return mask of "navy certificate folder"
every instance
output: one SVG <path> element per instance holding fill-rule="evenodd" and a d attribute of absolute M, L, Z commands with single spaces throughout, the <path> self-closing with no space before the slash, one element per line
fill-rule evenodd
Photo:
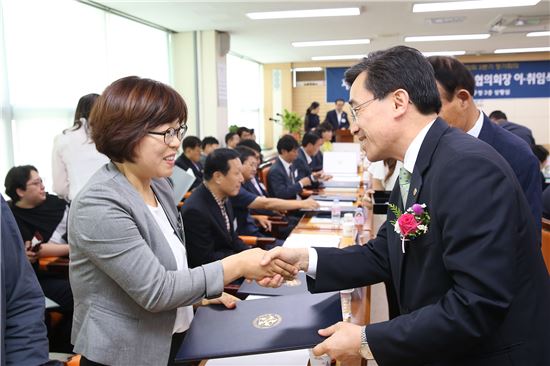
<path fill-rule="evenodd" d="M 275 288 L 270 288 L 261 286 L 256 283 L 256 281 L 249 282 L 245 281 L 242 283 L 238 291 L 239 294 L 257 295 L 268 296 L 276 296 L 291 295 L 298 294 L 309 293 L 307 287 L 306 276 L 304 272 L 299 272 L 295 279 L 291 281 L 285 281 L 281 287 Z"/>
<path fill-rule="evenodd" d="M 265 353 L 311 348 L 325 339 L 317 334 L 318 329 L 324 328 L 342 320 L 341 302 L 339 293 L 306 294 L 272 297 L 263 299 L 242 301 L 238 303 L 236 309 L 227 309 L 221 305 L 200 307 L 197 311 L 185 338 L 175 358 L 175 362 L 182 362 Z"/>

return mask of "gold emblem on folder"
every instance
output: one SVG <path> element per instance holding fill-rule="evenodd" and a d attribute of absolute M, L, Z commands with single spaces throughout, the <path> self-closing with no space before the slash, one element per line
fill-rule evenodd
<path fill-rule="evenodd" d="M 295 278 L 295 279 L 286 281 L 282 284 L 285 286 L 292 287 L 300 286 L 302 282 L 299 279 Z"/>
<path fill-rule="evenodd" d="M 257 317 L 253 320 L 253 323 L 254 327 L 261 329 L 266 329 L 271 328 L 276 326 L 282 322 L 282 318 L 280 315 L 273 313 L 267 313 L 269 314 L 264 314 Z"/>

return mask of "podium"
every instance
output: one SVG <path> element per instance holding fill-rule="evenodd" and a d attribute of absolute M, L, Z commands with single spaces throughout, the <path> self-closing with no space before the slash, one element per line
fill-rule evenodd
<path fill-rule="evenodd" d="M 335 131 L 335 142 L 344 142 L 348 143 L 350 142 L 354 142 L 354 137 L 351 133 L 349 129 L 339 129 Z"/>

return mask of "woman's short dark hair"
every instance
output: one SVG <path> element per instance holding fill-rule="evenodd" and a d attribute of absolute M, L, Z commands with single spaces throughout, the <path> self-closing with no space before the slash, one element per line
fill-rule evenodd
<path fill-rule="evenodd" d="M 238 152 L 240 160 L 243 163 L 248 159 L 251 157 L 259 158 L 259 153 L 254 150 L 253 149 L 246 146 L 238 146 L 233 150 L 237 152 Z"/>
<path fill-rule="evenodd" d="M 75 131 L 81 128 L 84 122 L 88 120 L 92 109 L 99 95 L 100 94 L 92 93 L 82 96 L 79 100 L 76 109 L 75 113 L 73 126 L 63 131 L 63 135 L 64 134 L 69 131 Z"/>
<path fill-rule="evenodd" d="M 549 155 L 549 152 L 544 146 L 540 145 L 532 145 L 531 148 L 534 154 L 538 159 L 540 163 L 542 163 L 546 160 Z"/>
<path fill-rule="evenodd" d="M 91 136 L 96 145 L 97 150 L 116 162 L 134 161 L 136 146 L 149 131 L 159 126 L 177 121 L 181 124 L 185 124 L 187 117 L 187 107 L 183 99 L 173 88 L 160 82 L 149 79 L 145 79 L 134 76 L 118 79 L 107 87 L 95 103 L 90 118 Z"/>
<path fill-rule="evenodd" d="M 446 56 L 432 56 L 427 58 L 434 70 L 434 74 L 437 81 L 445 91 L 445 95 L 440 96 L 449 101 L 453 99 L 455 92 L 460 89 L 466 89 L 473 98 L 475 90 L 475 81 L 473 76 L 463 63 L 455 58 Z"/>
<path fill-rule="evenodd" d="M 355 80 L 365 70 L 367 74 L 364 87 L 373 94 L 375 98 L 380 99 L 399 89 L 407 90 L 411 101 L 422 114 L 426 115 L 439 112 L 441 108 L 441 102 L 435 80 L 433 68 L 423 55 L 416 49 L 404 46 L 396 46 L 386 50 L 373 52 L 357 64 L 353 66 L 345 72 L 345 80 L 348 85 L 352 85 Z"/>
<path fill-rule="evenodd" d="M 310 113 L 321 105 L 318 102 L 314 101 L 314 103 L 313 101 L 309 107 L 308 107 L 306 111 L 306 115 L 312 114 Z"/>
<path fill-rule="evenodd" d="M 6 193 L 11 199 L 15 203 L 20 200 L 20 198 L 17 193 L 17 189 L 26 190 L 27 183 L 30 179 L 32 170 L 33 171 L 39 172 L 34 166 L 30 165 L 25 165 L 21 166 L 16 166 L 11 168 L 8 172 L 6 176 L 4 184 Z"/>
<path fill-rule="evenodd" d="M 282 136 L 277 143 L 277 150 L 280 155 L 282 151 L 286 151 L 289 152 L 299 148 L 299 145 L 297 141 L 292 135 L 288 134 L 287 134 L 283 136 Z"/>
<path fill-rule="evenodd" d="M 230 160 L 239 159 L 239 153 L 232 149 L 224 148 L 220 148 L 215 150 L 207 156 L 205 161 L 204 168 L 203 176 L 205 181 L 209 181 L 213 176 L 214 172 L 220 172 L 225 176 L 228 172 L 230 168 L 229 163 Z"/>

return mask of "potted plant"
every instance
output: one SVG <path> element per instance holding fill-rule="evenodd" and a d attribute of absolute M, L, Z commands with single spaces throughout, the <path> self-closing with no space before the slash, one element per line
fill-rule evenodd
<path fill-rule="evenodd" d="M 300 142 L 300 133 L 302 129 L 303 121 L 298 114 L 294 112 L 290 112 L 285 108 L 282 118 L 282 123 L 284 128 Z"/>

